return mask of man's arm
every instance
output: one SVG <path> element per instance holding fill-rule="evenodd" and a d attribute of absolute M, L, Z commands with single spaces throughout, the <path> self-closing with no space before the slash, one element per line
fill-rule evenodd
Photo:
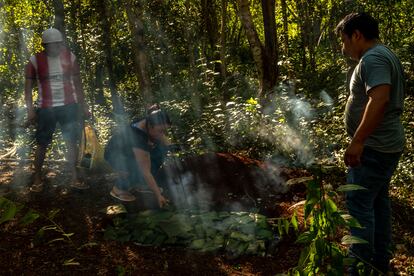
<path fill-rule="evenodd" d="M 364 142 L 368 137 L 376 128 L 382 121 L 384 116 L 384 112 L 387 105 L 389 101 L 391 86 L 387 84 L 383 84 L 375 87 L 368 91 L 368 95 L 369 99 L 364 111 L 361 121 L 353 137 L 350 144 L 346 150 L 344 156 L 345 165 L 353 167 L 356 166 L 360 163 L 360 159 L 364 146 Z"/>

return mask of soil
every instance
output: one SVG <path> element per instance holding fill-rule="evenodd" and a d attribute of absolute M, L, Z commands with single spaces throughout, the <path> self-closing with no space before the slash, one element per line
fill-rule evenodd
<path fill-rule="evenodd" d="M 44 217 L 25 227 L 17 224 L 16 220 L 0 225 L 0 275 L 195 275 L 273 275 L 286 272 L 297 264 L 301 248 L 295 241 L 296 237 L 292 235 L 282 238 L 277 250 L 271 255 L 265 257 L 247 256 L 231 259 L 223 255 L 208 254 L 177 247 L 156 247 L 142 246 L 129 242 L 108 241 L 103 238 L 103 231 L 112 218 L 101 211 L 108 206 L 121 203 L 109 195 L 115 176 L 109 173 L 86 173 L 85 179 L 91 189 L 81 191 L 68 189 L 69 180 L 64 169 L 64 163 L 59 161 L 46 161 L 45 188 L 41 193 L 28 192 L 32 170 L 30 162 L 2 161 L 0 163 L 0 195 L 20 203 L 45 215 L 54 210 L 59 210 L 52 223 Z M 289 191 L 283 190 L 283 184 L 290 179 L 297 179 L 310 175 L 306 171 L 267 164 L 254 160 L 230 154 L 218 153 L 211 153 L 169 162 L 160 173 L 159 182 L 169 190 L 179 187 L 187 187 L 185 197 L 202 192 L 209 191 L 209 208 L 225 210 L 250 211 L 254 210 L 271 218 L 291 216 L 289 207 L 305 198 L 305 189 L 303 185 L 292 186 Z M 152 195 L 137 193 L 137 202 L 124 204 L 130 213 L 149 208 L 156 208 L 156 203 Z M 36 234 L 38 230 L 47 225 L 58 226 L 64 234 L 71 234 L 70 241 L 66 238 L 62 241 L 63 233 L 49 229 L 41 239 Z M 196 197 L 192 202 L 191 207 L 200 207 L 205 198 Z M 182 200 L 170 194 L 171 204 L 183 204 Z M 399 259 L 399 265 L 405 261 Z"/>

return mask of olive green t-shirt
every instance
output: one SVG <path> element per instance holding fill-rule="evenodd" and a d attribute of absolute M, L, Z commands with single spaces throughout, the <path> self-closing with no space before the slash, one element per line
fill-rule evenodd
<path fill-rule="evenodd" d="M 378 44 L 373 47 L 364 53 L 354 70 L 349 84 L 350 92 L 345 111 L 345 126 L 348 134 L 352 137 L 356 131 L 360 123 L 366 105 L 368 101 L 369 90 L 379 85 L 387 84 L 391 85 L 390 100 L 385 110 L 383 120 L 365 141 L 365 145 L 377 151 L 390 153 L 403 151 L 405 140 L 404 130 L 400 118 L 403 110 L 404 94 L 404 75 L 401 63 L 397 57 L 390 49 L 383 45 Z"/>

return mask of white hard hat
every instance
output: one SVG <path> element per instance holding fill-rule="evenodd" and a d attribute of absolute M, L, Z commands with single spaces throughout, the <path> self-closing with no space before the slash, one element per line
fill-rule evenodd
<path fill-rule="evenodd" d="M 54 28 L 49 28 L 42 33 L 42 43 L 45 44 L 50 43 L 61 42 L 63 41 L 63 37 L 60 31 Z"/>

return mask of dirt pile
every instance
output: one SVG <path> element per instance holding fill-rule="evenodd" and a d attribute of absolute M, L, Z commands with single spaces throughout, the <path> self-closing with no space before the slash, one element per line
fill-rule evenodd
<path fill-rule="evenodd" d="M 276 201 L 287 195 L 288 189 L 286 182 L 289 178 L 306 175 L 306 172 L 301 172 L 273 165 L 256 160 L 227 153 L 208 153 L 200 156 L 192 156 L 181 159 L 170 159 L 161 170 L 158 176 L 158 181 L 170 192 L 169 196 L 176 206 L 186 208 L 196 208 L 235 211 L 248 211 L 254 208 L 258 211 L 267 212 L 263 208 L 261 203 L 268 201 Z"/>

